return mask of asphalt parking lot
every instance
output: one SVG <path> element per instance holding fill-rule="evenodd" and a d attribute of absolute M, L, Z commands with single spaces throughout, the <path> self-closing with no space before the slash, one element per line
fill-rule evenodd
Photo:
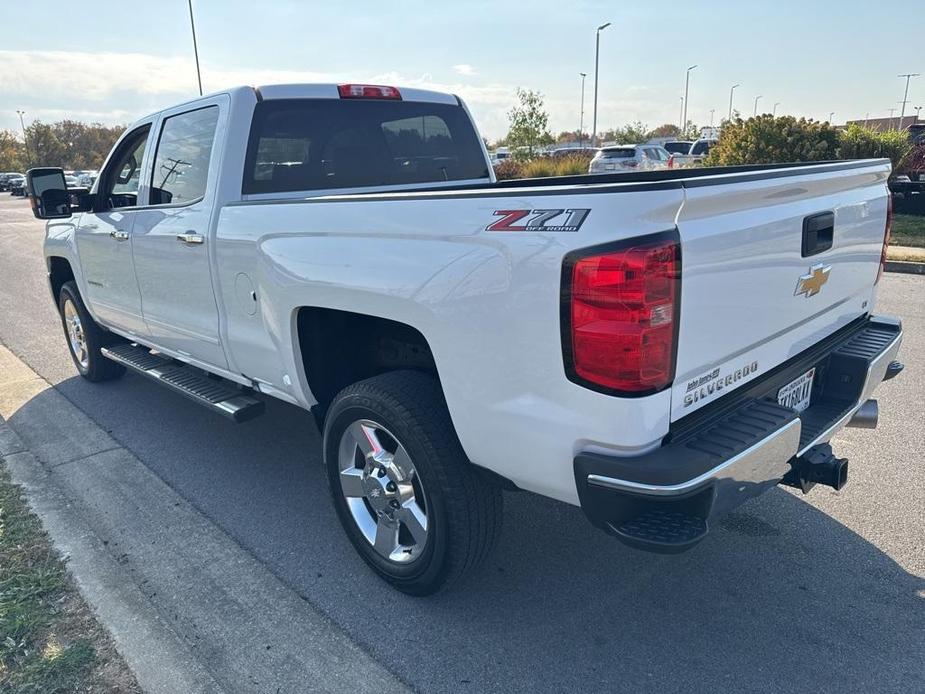
<path fill-rule="evenodd" d="M 46 285 L 41 254 L 42 223 L 33 219 L 25 201 L 0 193 L 0 340 L 159 476 L 402 679 L 421 692 L 706 691 L 924 692 L 925 682 L 925 277 L 887 274 L 882 282 L 878 311 L 902 316 L 907 334 L 901 355 L 907 371 L 878 390 L 882 419 L 878 430 L 846 430 L 835 439 L 836 452 L 851 459 L 850 485 L 840 492 L 818 488 L 805 498 L 781 487 L 738 509 L 696 549 L 679 556 L 656 556 L 626 548 L 589 526 L 578 509 L 527 494 L 507 494 L 502 542 L 485 567 L 449 593 L 414 600 L 390 590 L 367 570 L 342 533 L 329 502 L 319 455 L 319 435 L 308 413 L 271 401 L 264 417 L 236 426 L 141 378 L 130 375 L 115 383 L 96 386 L 76 377 Z"/>

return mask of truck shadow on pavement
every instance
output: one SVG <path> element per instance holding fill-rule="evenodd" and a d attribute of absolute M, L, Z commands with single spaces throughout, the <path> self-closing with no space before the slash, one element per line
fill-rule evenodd
<path fill-rule="evenodd" d="M 269 400 L 265 416 L 237 427 L 139 377 L 129 375 L 117 382 L 96 386 L 74 377 L 55 387 L 145 463 L 155 473 L 415 689 L 425 692 L 760 691 L 925 692 L 925 580 L 909 573 L 877 547 L 800 498 L 779 488 L 739 508 L 692 551 L 678 556 L 653 555 L 628 548 L 588 524 L 580 509 L 525 493 L 505 494 L 505 523 L 499 546 L 480 570 L 449 591 L 430 598 L 413 599 L 391 590 L 365 567 L 342 532 L 330 502 L 320 459 L 320 438 L 310 415 L 294 407 Z M 11 425 L 25 424 L 46 394 L 40 394 L 13 415 Z"/>

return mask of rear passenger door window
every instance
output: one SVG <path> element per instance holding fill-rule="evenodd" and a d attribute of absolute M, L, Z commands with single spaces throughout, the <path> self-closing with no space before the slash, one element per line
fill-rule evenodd
<path fill-rule="evenodd" d="M 188 204 L 204 198 L 206 190 L 209 167 L 219 113 L 217 105 L 169 117 L 164 120 L 154 159 L 150 195 L 150 205 L 179 204 Z"/>

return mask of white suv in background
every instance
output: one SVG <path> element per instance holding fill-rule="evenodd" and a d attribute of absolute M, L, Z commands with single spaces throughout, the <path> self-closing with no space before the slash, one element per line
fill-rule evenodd
<path fill-rule="evenodd" d="M 653 170 L 671 168 L 672 164 L 672 155 L 660 145 L 623 145 L 602 147 L 591 161 L 589 167 L 589 173 L 595 174 L 627 172 Z"/>

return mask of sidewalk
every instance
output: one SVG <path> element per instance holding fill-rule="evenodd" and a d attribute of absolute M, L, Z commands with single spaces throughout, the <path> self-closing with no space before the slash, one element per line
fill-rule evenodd
<path fill-rule="evenodd" d="M 109 632 L 142 688 L 151 694 L 231 692 L 349 692 L 358 694 L 409 691 L 403 684 L 349 639 L 343 631 L 283 583 L 241 547 L 159 479 L 138 460 L 7 349 L 0 344 L 0 454 L 15 483 L 20 484 L 55 545 L 65 557 L 81 593 Z"/>

